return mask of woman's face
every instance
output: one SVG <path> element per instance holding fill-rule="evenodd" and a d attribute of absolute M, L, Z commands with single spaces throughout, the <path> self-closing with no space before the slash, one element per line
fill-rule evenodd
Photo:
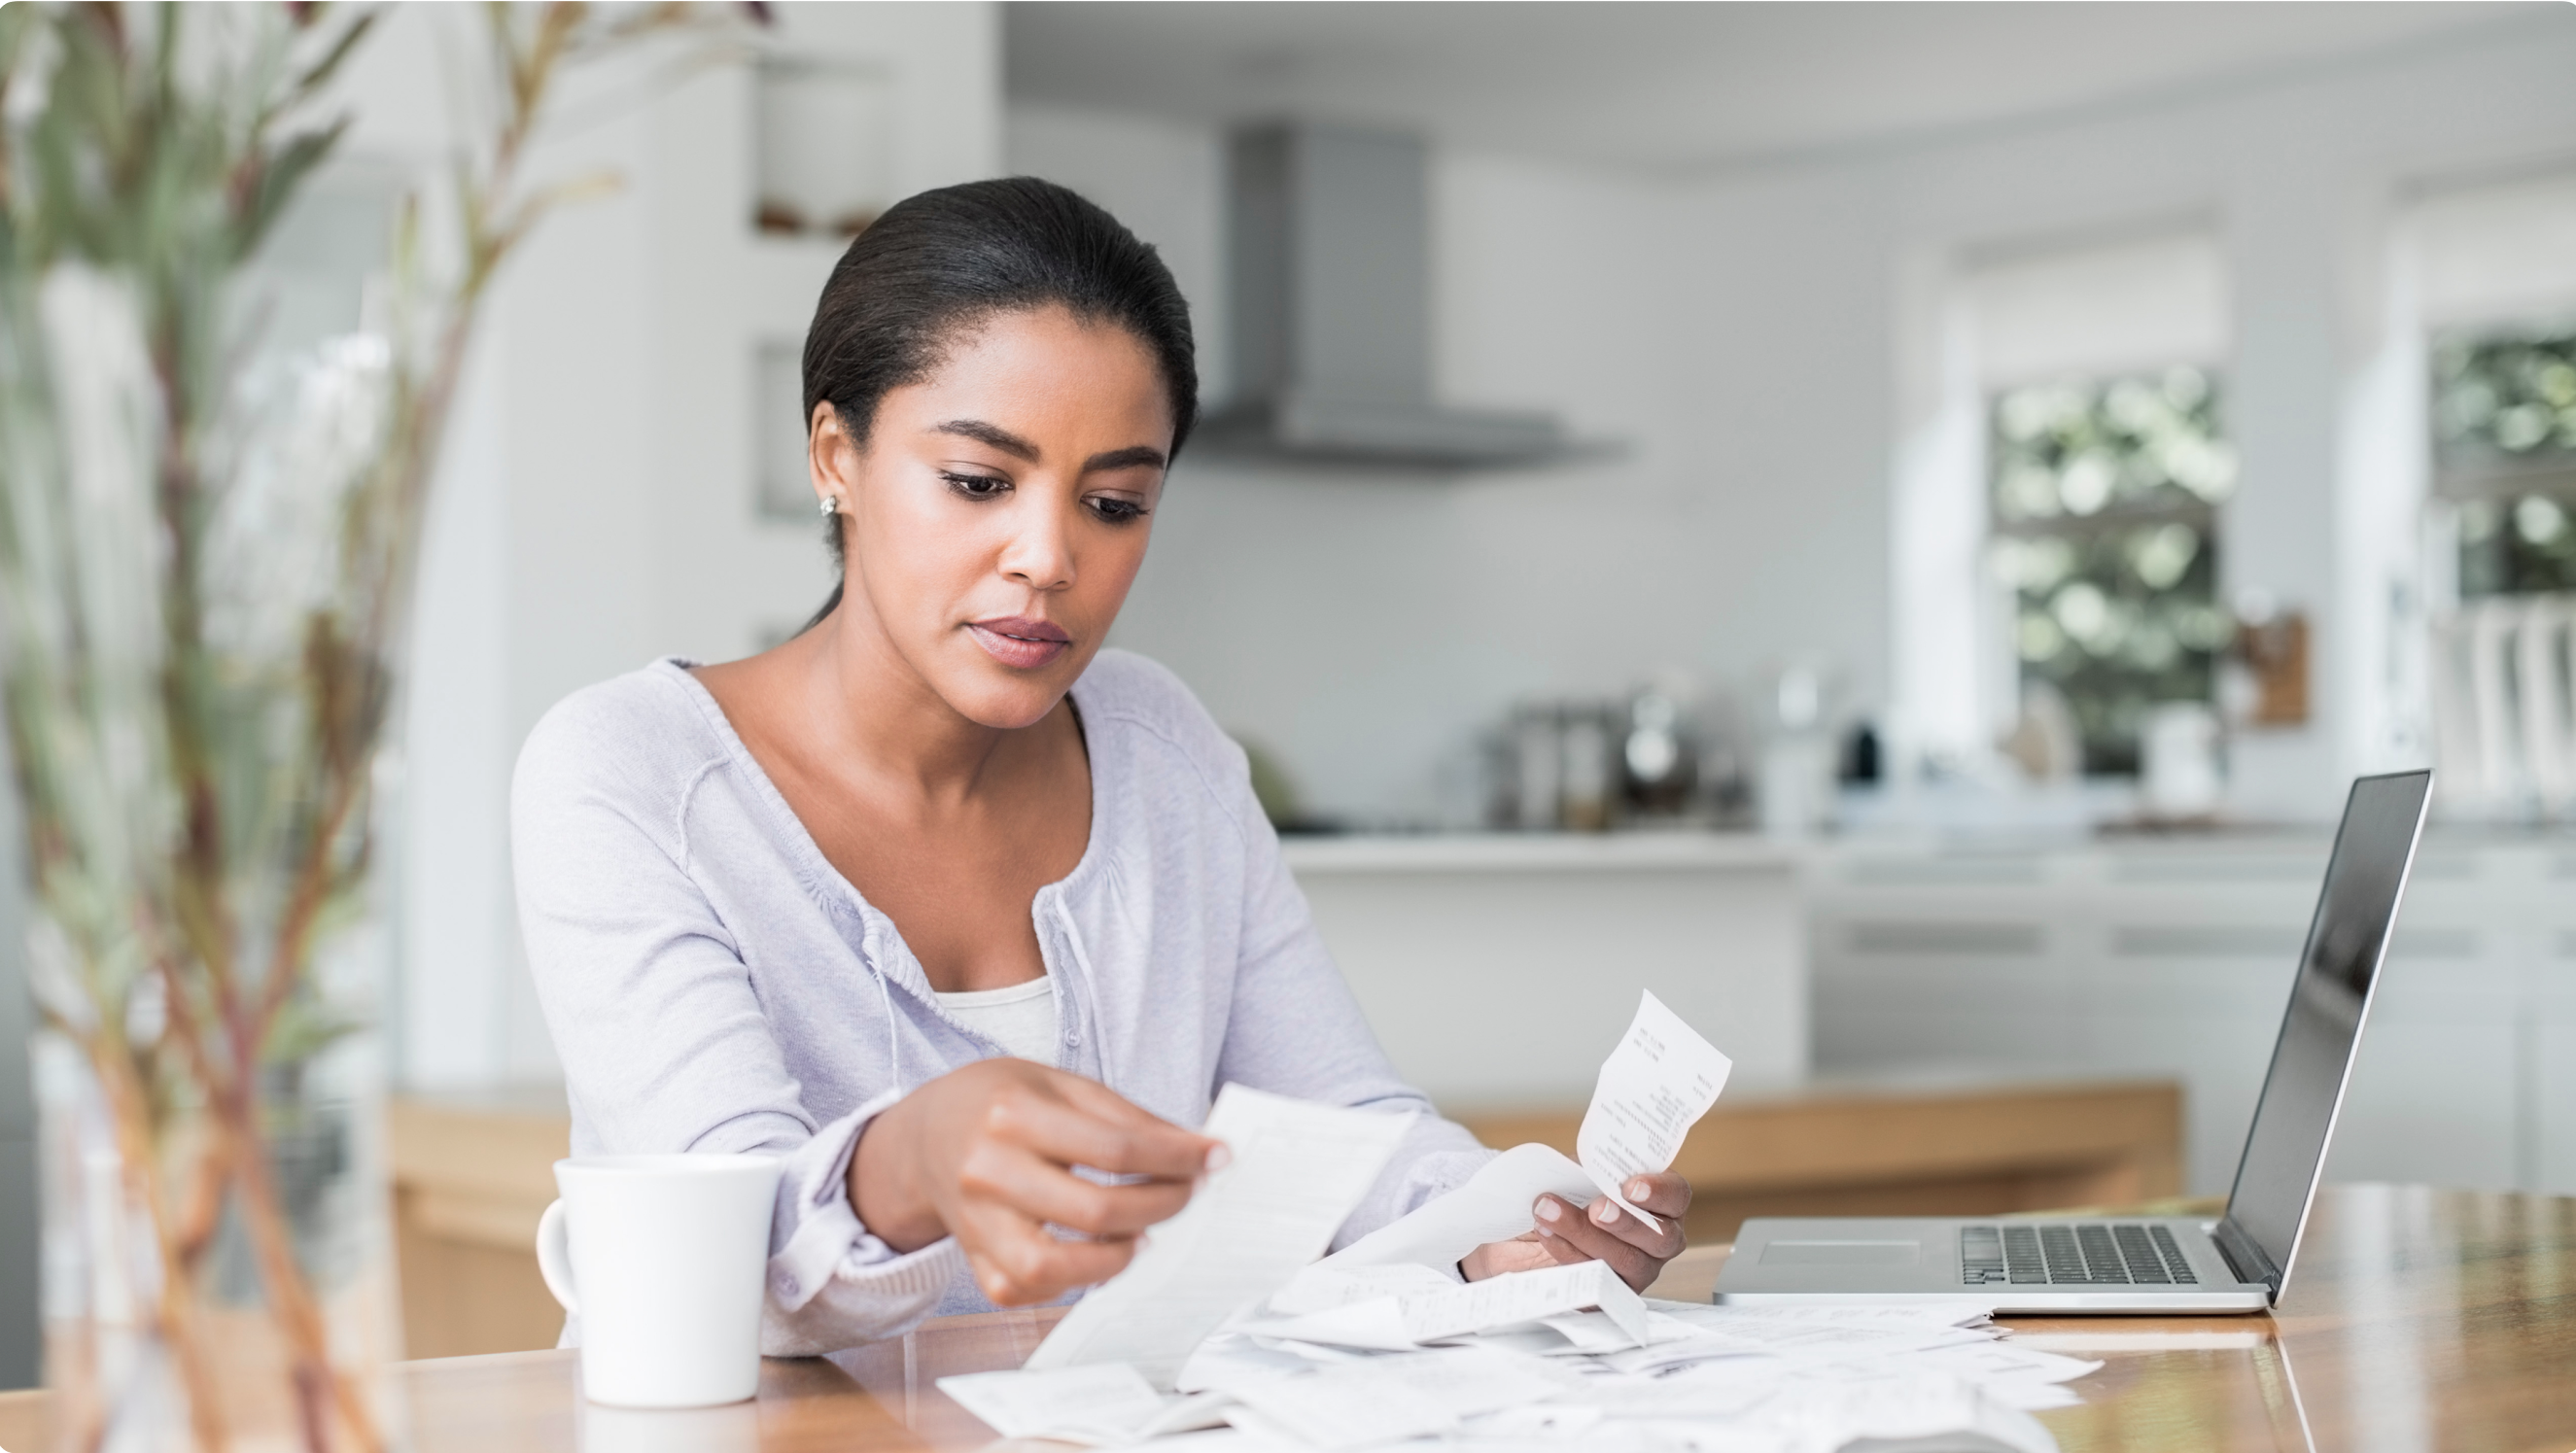
<path fill-rule="evenodd" d="M 870 629 L 950 708 L 984 727 L 1019 728 L 1038 722 L 1055 706 L 1097 652 L 1143 561 L 1172 443 L 1174 421 L 1159 369 L 1145 344 L 1118 325 L 1081 322 L 1067 309 L 994 315 L 951 343 L 941 366 L 922 383 L 891 390 L 882 400 L 864 449 L 854 446 L 828 405 L 818 405 L 809 439 L 817 494 L 839 496 L 847 554 L 842 628 Z"/>

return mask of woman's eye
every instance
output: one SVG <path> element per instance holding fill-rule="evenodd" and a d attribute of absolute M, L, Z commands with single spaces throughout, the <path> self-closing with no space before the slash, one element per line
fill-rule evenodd
<path fill-rule="evenodd" d="M 941 477 L 955 493 L 972 500 L 987 500 L 999 497 L 1011 488 L 1010 481 L 999 477 L 949 472 L 942 472 Z"/>
<path fill-rule="evenodd" d="M 1144 506 L 1136 502 L 1114 497 L 1094 497 L 1088 501 L 1089 506 L 1098 517 L 1109 523 L 1126 523 L 1143 517 L 1147 512 Z"/>

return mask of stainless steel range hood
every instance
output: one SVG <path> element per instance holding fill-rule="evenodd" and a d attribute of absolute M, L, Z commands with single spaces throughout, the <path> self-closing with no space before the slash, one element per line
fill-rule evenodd
<path fill-rule="evenodd" d="M 1207 417 L 1192 446 L 1230 457 L 1444 471 L 1538 465 L 1574 454 L 1559 422 L 1542 413 L 1460 410 L 1439 405 L 1431 391 L 1429 258 L 1425 146 L 1409 135 L 1308 124 L 1281 124 L 1239 130 L 1230 141 L 1229 212 L 1234 400 Z"/>

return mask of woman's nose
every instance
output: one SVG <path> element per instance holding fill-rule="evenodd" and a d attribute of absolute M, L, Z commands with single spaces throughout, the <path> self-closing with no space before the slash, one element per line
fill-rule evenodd
<path fill-rule="evenodd" d="M 1062 512 L 1052 507 L 1027 511 L 1005 549 L 1000 564 L 1003 573 L 1038 590 L 1058 590 L 1073 584 L 1074 564 Z"/>

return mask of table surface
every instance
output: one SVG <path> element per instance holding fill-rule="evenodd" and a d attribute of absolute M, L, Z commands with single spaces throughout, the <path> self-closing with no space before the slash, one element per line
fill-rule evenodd
<path fill-rule="evenodd" d="M 2288 1296 L 2274 1315 L 2227 1318 L 2011 1319 L 2014 1335 L 2107 1364 L 2075 1385 L 2085 1404 L 2040 1414 L 2067 1452 L 2140 1449 L 2279 1450 L 2440 1448 L 2465 1453 L 2567 1453 L 2576 1447 L 2576 1199 L 2364 1185 L 2327 1190 Z M 969 1449 L 993 1442 L 992 1433 L 934 1389 L 940 1375 L 1017 1366 L 1061 1313 L 1050 1310 L 942 1319 L 906 1337 L 821 1359 L 766 1362 L 759 1399 L 732 1407 L 677 1413 L 635 1413 L 589 1407 L 577 1395 L 575 1354 L 545 1351 L 406 1363 L 401 1369 L 419 1453 L 508 1453 L 579 1448 L 594 1453 L 687 1449 L 697 1453 Z M 41 1450 L 42 1394 L 0 1394 L 0 1448 Z M 1657 1294 L 1703 1298 L 1724 1254 L 1711 1247 L 1674 1263 Z"/>

